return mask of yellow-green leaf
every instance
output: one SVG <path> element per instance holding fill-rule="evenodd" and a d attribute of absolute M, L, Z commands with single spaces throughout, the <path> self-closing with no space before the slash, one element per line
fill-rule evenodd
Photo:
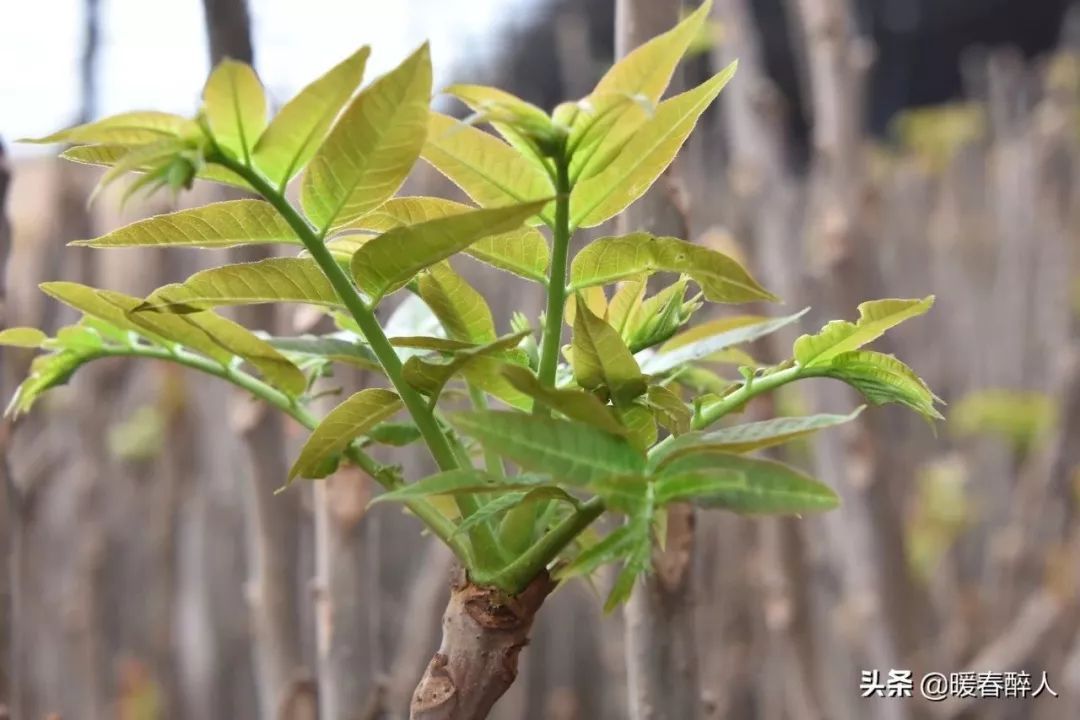
<path fill-rule="evenodd" d="M 215 67 L 207 81 L 203 93 L 203 112 L 212 135 L 219 146 L 245 162 L 249 161 L 253 148 L 267 124 L 267 103 L 263 87 L 253 69 L 247 64 L 226 58 Z"/>
<path fill-rule="evenodd" d="M 686 273 L 700 286 L 706 298 L 714 302 L 734 303 L 777 299 L 755 280 L 733 259 L 715 250 L 671 237 L 658 237 L 642 231 L 622 236 L 601 238 L 587 246 L 573 260 L 570 271 L 570 287 L 574 289 L 606 284 L 648 273 L 659 271 Z"/>
<path fill-rule="evenodd" d="M 380 388 L 368 388 L 354 394 L 332 410 L 314 430 L 302 448 L 288 475 L 290 481 L 297 477 L 318 478 L 325 472 L 327 460 L 344 450 L 352 440 L 362 435 L 382 421 L 397 413 L 402 407 L 402 402 L 394 392 Z"/>
<path fill-rule="evenodd" d="M 588 390 L 607 388 L 617 405 L 626 404 L 646 392 L 647 384 L 635 359 L 614 329 L 591 312 L 584 303 L 579 302 L 575 315 L 571 357 L 571 364 L 575 379 L 580 386 Z"/>
<path fill-rule="evenodd" d="M 146 111 L 124 113 L 70 128 L 36 139 L 24 139 L 19 142 L 42 144 L 57 143 L 88 144 L 104 144 L 128 146 L 146 144 L 168 139 L 197 137 L 199 133 L 198 125 L 187 118 L 167 113 Z"/>
<path fill-rule="evenodd" d="M 181 246 L 205 248 L 231 247 L 236 245 L 276 243 L 301 244 L 299 239 L 289 225 L 268 202 L 260 200 L 243 199 L 216 203 L 141 220 L 94 239 L 73 241 L 71 245 L 101 248 L 142 246 L 149 247 Z"/>
<path fill-rule="evenodd" d="M 560 482 L 584 486 L 609 476 L 640 475 L 644 468 L 644 458 L 623 438 L 581 423 L 513 412 L 497 411 L 478 411 L 454 414 L 450 420 L 460 431 L 515 462 L 527 470 L 548 474 Z"/>
<path fill-rule="evenodd" d="M 933 305 L 934 295 L 921 299 L 886 299 L 864 302 L 858 306 L 860 317 L 855 323 L 841 320 L 830 321 L 817 335 L 803 335 L 794 342 L 794 354 L 796 361 L 804 367 L 825 365 L 838 355 L 858 349 L 880 337 L 889 329 L 908 319 L 925 314 Z"/>
<path fill-rule="evenodd" d="M 653 385 L 648 388 L 647 403 L 652 410 L 657 421 L 665 427 L 674 435 L 679 436 L 689 431 L 692 419 L 692 412 L 685 402 L 669 388 L 659 385 Z"/>
<path fill-rule="evenodd" d="M 695 125 L 698 118 L 711 103 L 734 74 L 735 68 L 733 64 L 696 88 L 661 102 L 652 117 L 639 126 L 607 167 L 600 172 L 576 184 L 571 194 L 570 223 L 572 227 L 593 227 L 616 215 L 644 194 L 674 158 Z"/>
<path fill-rule="evenodd" d="M 47 335 L 39 329 L 30 327 L 16 327 L 4 329 L 0 333 L 0 345 L 4 346 L 26 348 L 38 348 L 48 339 Z"/>
<path fill-rule="evenodd" d="M 183 316 L 202 330 L 217 344 L 226 350 L 252 364 L 269 383 L 291 395 L 298 396 L 307 389 L 308 382 L 306 376 L 298 367 L 279 352 L 267 341 L 259 337 L 240 324 L 211 312 L 203 312 L 195 314 Z M 141 319 L 146 318 L 147 313 L 137 313 Z"/>
<path fill-rule="evenodd" d="M 546 240 L 536 229 L 523 225 L 512 230 L 482 238 L 463 251 L 480 261 L 537 282 L 546 282 L 550 253 Z M 467 205 L 435 197 L 401 197 L 390 199 L 376 210 L 349 224 L 348 228 L 385 232 L 401 227 L 461 214 L 475 209 Z"/>
<path fill-rule="evenodd" d="M 233 264 L 197 272 L 182 283 L 164 286 L 149 296 L 139 309 L 179 313 L 194 312 L 214 307 L 279 302 L 292 302 L 337 307 L 341 304 L 333 288 L 314 261 L 306 258 L 271 258 L 256 262 Z"/>
<path fill-rule="evenodd" d="M 478 119 L 488 123 L 514 148 L 550 175 L 551 170 L 546 158 L 566 129 L 557 129 L 548 115 L 541 109 L 505 91 L 488 86 L 457 84 L 445 89 L 446 93 L 458 98 L 477 114 Z"/>
<path fill-rule="evenodd" d="M 307 215 L 321 232 L 344 225 L 376 208 L 398 190 L 414 165 L 424 141 L 431 93 L 431 65 L 428 45 L 425 43 L 394 70 L 374 81 L 350 103 L 308 165 L 302 185 L 301 202 Z"/>
<path fill-rule="evenodd" d="M 898 403 L 908 407 L 929 419 L 944 419 L 934 406 L 938 399 L 913 370 L 893 356 L 871 351 L 849 351 L 831 358 L 828 364 L 814 366 L 805 370 L 813 374 L 842 380 L 856 389 L 870 402 L 876 405 Z"/>
<path fill-rule="evenodd" d="M 434 265 L 421 274 L 418 281 L 418 291 L 420 296 L 439 320 L 449 337 L 457 340 L 479 344 L 494 341 L 496 333 L 492 314 L 484 297 L 451 268 L 446 262 Z"/>
<path fill-rule="evenodd" d="M 474 210 L 427 221 L 420 224 L 395 228 L 363 244 L 352 257 L 351 264 L 353 275 L 359 287 L 375 300 L 403 286 L 420 271 L 466 248 L 481 238 L 508 232 L 520 226 L 544 205 L 542 201 L 506 207 Z"/>
<path fill-rule="evenodd" d="M 624 435 L 628 432 L 620 423 L 611 409 L 590 393 L 572 388 L 559 389 L 543 385 L 528 367 L 509 365 L 501 372 L 514 387 L 537 401 L 569 418 L 601 429 L 612 434 Z"/>
<path fill-rule="evenodd" d="M 485 207 L 495 207 L 550 198 L 556 194 L 552 180 L 545 172 L 498 138 L 448 116 L 432 112 L 429 122 L 428 136 L 421 155 L 425 160 L 459 187 L 478 204 Z M 544 221 L 550 223 L 553 216 L 549 207 L 539 214 Z"/>
<path fill-rule="evenodd" d="M 680 343 L 670 349 L 666 347 L 660 352 L 644 361 L 644 370 L 650 374 L 659 374 L 675 369 L 684 367 L 690 363 L 708 358 L 735 345 L 747 343 L 772 333 L 798 320 L 808 310 L 806 309 L 792 315 L 748 324 L 739 321 L 728 326 L 724 322 L 713 326 L 720 331 L 685 343 Z"/>
<path fill-rule="evenodd" d="M 297 174 L 314 154 L 341 110 L 360 84 L 371 48 L 364 46 L 304 88 L 279 111 L 259 138 L 254 148 L 254 163 L 281 190 Z"/>

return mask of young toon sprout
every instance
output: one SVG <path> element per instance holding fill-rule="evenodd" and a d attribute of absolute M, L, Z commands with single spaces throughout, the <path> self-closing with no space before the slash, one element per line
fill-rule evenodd
<path fill-rule="evenodd" d="M 805 377 L 828 377 L 847 382 L 873 404 L 899 403 L 934 419 L 936 397 L 900 359 L 862 348 L 896 324 L 927 312 L 933 299 L 866 301 L 855 322 L 835 321 L 795 342 L 792 359 L 775 366 L 757 367 L 740 347 L 800 318 L 727 317 L 683 329 L 702 304 L 776 300 L 730 257 L 684 240 L 639 232 L 596 240 L 570 258 L 570 240 L 576 229 L 599 226 L 639 198 L 669 165 L 701 115 L 735 73 L 732 65 L 692 90 L 662 100 L 672 73 L 709 12 L 708 1 L 674 29 L 648 42 L 611 68 L 588 98 L 560 105 L 551 114 L 494 88 L 460 85 L 448 88 L 501 138 L 430 110 L 431 70 L 427 45 L 357 93 L 369 49 L 363 48 L 318 78 L 269 119 L 263 87 L 249 66 L 226 60 L 212 71 L 196 119 L 154 112 L 127 113 L 60 132 L 35 142 L 74 144 L 62 157 L 108 167 L 101 184 L 134 173 L 128 191 L 187 188 L 195 178 L 238 186 L 255 195 L 149 218 L 76 245 L 97 248 L 140 246 L 214 248 L 262 242 L 295 246 L 296 255 L 209 269 L 141 298 L 67 282 L 45 282 L 43 291 L 84 314 L 51 338 L 26 327 L 0 333 L 3 344 L 42 348 L 7 411 L 25 413 L 38 396 L 96 357 L 134 356 L 174 362 L 219 377 L 285 412 L 312 431 L 286 479 L 326 477 L 343 461 L 360 467 L 386 489 L 376 502 L 400 501 L 455 553 L 461 569 L 446 613 L 443 639 L 412 699 L 413 718 L 482 719 L 511 683 L 535 613 L 557 581 L 592 573 L 606 563 L 622 566 L 605 607 L 621 603 L 649 566 L 656 525 L 675 501 L 741 513 L 797 514 L 836 507 L 834 491 L 795 468 L 749 454 L 855 418 L 821 414 L 718 427 L 755 397 Z M 485 299 L 456 272 L 450 260 L 461 253 L 547 290 L 546 312 L 535 321 L 516 314 L 510 328 L 497 328 Z M 326 337 L 266 337 L 221 316 L 215 308 L 276 301 L 320 306 L 340 328 Z M 320 421 L 308 409 L 315 381 L 338 362 L 379 371 L 386 382 L 353 394 Z M 475 207 L 433 197 L 394 197 L 419 157 L 450 178 L 475 202 Z M 402 444 L 422 439 L 440 472 L 426 478 L 406 478 L 365 451 L 372 443 Z M 374 312 L 393 293 L 406 296 L 389 325 L 410 329 L 389 337 Z M 744 358 L 738 381 L 723 378 L 715 364 Z M 647 281 L 656 272 L 673 276 L 669 284 L 650 296 Z M 599 538 L 592 524 L 609 513 L 615 529 Z M 286 199 L 285 187 L 301 174 L 298 206 Z"/>

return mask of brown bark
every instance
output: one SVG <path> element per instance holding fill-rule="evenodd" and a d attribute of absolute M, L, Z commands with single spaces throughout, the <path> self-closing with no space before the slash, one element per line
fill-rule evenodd
<path fill-rule="evenodd" d="M 546 572 L 539 575 L 518 595 L 511 596 L 494 588 L 478 586 L 469 581 L 464 570 L 457 569 L 452 580 L 450 598 L 443 620 L 443 634 L 441 646 L 429 663 L 413 695 L 410 711 L 411 720 L 484 720 L 496 702 L 513 683 L 517 675 L 519 652 L 528 644 L 530 631 L 537 611 L 555 585 Z"/>

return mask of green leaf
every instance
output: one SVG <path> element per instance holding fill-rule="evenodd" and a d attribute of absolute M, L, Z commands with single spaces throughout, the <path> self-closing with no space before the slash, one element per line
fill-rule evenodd
<path fill-rule="evenodd" d="M 856 389 L 870 402 L 875 405 L 898 403 L 906 406 L 929 419 L 944 419 L 933 405 L 939 400 L 913 370 L 893 356 L 871 351 L 851 351 L 832 357 L 828 365 L 821 366 L 816 364 L 812 367 L 813 374 L 842 380 Z"/>
<path fill-rule="evenodd" d="M 658 436 L 658 428 L 656 419 L 651 411 L 643 405 L 635 402 L 624 404 L 616 409 L 621 422 L 627 429 L 629 438 L 634 447 L 643 452 L 656 443 Z"/>
<path fill-rule="evenodd" d="M 570 272 L 570 285 L 572 289 L 603 285 L 657 271 L 685 273 L 700 285 L 706 298 L 713 302 L 736 303 L 778 299 L 762 287 L 733 259 L 712 249 L 670 237 L 659 237 L 642 232 L 622 236 L 601 238 L 588 245 L 572 261 Z"/>
<path fill-rule="evenodd" d="M 541 169 L 497 138 L 448 116 L 432 112 L 429 122 L 428 136 L 421 155 L 425 160 L 459 187 L 480 206 L 496 207 L 514 203 L 524 203 L 553 197 L 556 193 L 551 178 Z M 545 223 L 552 223 L 551 207 L 540 214 Z"/>
<path fill-rule="evenodd" d="M 297 337 L 272 337 L 268 341 L 272 346 L 285 353 L 328 360 L 347 364 L 370 370 L 382 370 L 378 360 L 369 347 L 358 342 L 343 337 L 306 335 Z"/>
<path fill-rule="evenodd" d="M 649 298 L 643 300 L 629 326 L 622 334 L 632 352 L 636 353 L 643 349 L 652 347 L 668 339 L 682 327 L 701 306 L 701 301 L 695 298 L 686 302 L 685 295 L 689 281 L 689 277 L 683 276 L 680 280 Z"/>
<path fill-rule="evenodd" d="M 251 152 L 267 123 L 267 103 L 263 87 L 253 69 L 247 64 L 226 58 L 215 67 L 207 81 L 203 93 L 203 112 L 216 144 L 246 163 L 250 161 Z"/>
<path fill-rule="evenodd" d="M 909 299 L 887 299 L 864 302 L 858 306 L 860 317 L 856 323 L 839 320 L 831 321 L 816 335 L 803 335 L 794 342 L 794 354 L 796 361 L 804 367 L 825 365 L 838 355 L 858 349 L 880 337 L 889 329 L 908 319 L 925 314 L 933 306 L 934 296 L 929 296 L 921 300 Z"/>
<path fill-rule="evenodd" d="M 401 399 L 394 392 L 380 388 L 367 388 L 353 395 L 329 412 L 320 424 L 315 428 L 302 448 L 288 475 L 289 482 L 297 476 L 312 478 L 323 477 L 327 460 L 344 450 L 353 439 L 364 434 L 379 423 L 397 413 L 402 407 Z"/>
<path fill-rule="evenodd" d="M 638 128 L 607 167 L 600 172 L 576 184 L 571 194 L 570 227 L 593 227 L 616 215 L 644 194 L 674 158 L 701 115 L 735 73 L 735 63 L 696 88 L 659 103 L 654 115 Z"/>
<path fill-rule="evenodd" d="M 51 388 L 64 384 L 79 367 L 94 356 L 68 350 L 59 352 L 39 355 L 32 362 L 27 376 L 16 390 L 5 411 L 5 415 L 16 417 L 29 411 L 38 397 Z"/>
<path fill-rule="evenodd" d="M 477 260 L 537 282 L 546 283 L 550 252 L 546 240 L 535 228 L 520 226 L 509 231 L 482 238 L 465 249 L 466 253 Z M 390 199 L 374 211 L 350 224 L 349 229 L 356 228 L 380 232 L 386 232 L 394 229 L 460 214 L 474 210 L 470 206 L 445 199 L 429 197 L 401 197 Z"/>
<path fill-rule="evenodd" d="M 608 70 L 584 104 L 586 109 L 575 117 L 567 144 L 573 151 L 572 178 L 584 179 L 603 169 L 632 133 L 648 116 L 648 112 L 657 104 L 667 88 L 675 69 L 707 18 L 711 5 L 711 1 L 704 3 L 673 29 L 652 39 L 630 52 Z"/>
<path fill-rule="evenodd" d="M 779 445 L 813 434 L 820 430 L 844 424 L 854 420 L 864 408 L 860 407 L 848 415 L 823 414 L 797 417 L 783 417 L 732 426 L 705 433 L 697 432 L 684 435 L 669 443 L 650 459 L 650 466 L 662 467 L 664 463 L 681 456 L 701 451 L 741 454 Z"/>
<path fill-rule="evenodd" d="M 491 343 L 455 352 L 447 359 L 439 361 L 428 360 L 413 356 L 404 364 L 403 375 L 405 381 L 422 393 L 432 398 L 437 398 L 445 385 L 453 376 L 465 370 L 467 366 L 480 357 L 504 356 L 508 350 L 515 348 L 530 331 L 525 331 L 502 337 Z"/>
<path fill-rule="evenodd" d="M 415 163 L 424 142 L 431 90 L 431 68 L 429 50 L 426 42 L 394 70 L 376 80 L 352 101 L 309 163 L 301 188 L 301 203 L 307 215 L 323 234 L 329 229 L 343 226 L 379 206 L 399 189 Z"/>
<path fill-rule="evenodd" d="M 523 477 L 504 479 L 479 470 L 471 469 L 459 469 L 439 473 L 405 485 L 380 495 L 372 500 L 371 504 L 392 501 L 402 501 L 439 495 L 450 495 L 488 493 L 503 493 L 535 487 L 540 481 Z"/>
<path fill-rule="evenodd" d="M 517 463 L 527 470 L 549 474 L 558 482 L 584 486 L 596 480 L 612 475 L 637 475 L 644 470 L 644 458 L 625 439 L 581 423 L 505 411 L 458 412 L 450 420 L 461 432 L 477 439 L 486 446 Z"/>
<path fill-rule="evenodd" d="M 20 140 L 20 142 L 40 144 L 62 143 L 83 144 L 140 145 L 168 139 L 196 138 L 200 133 L 198 125 L 191 120 L 177 115 L 159 112 L 129 112 L 112 116 L 96 121 L 66 129 L 41 138 Z"/>
<path fill-rule="evenodd" d="M 240 324 L 211 312 L 205 312 L 182 317 L 200 328 L 219 346 L 252 364 L 269 383 L 294 396 L 300 395 L 307 389 L 308 381 L 302 371 L 265 340 L 257 336 Z M 135 307 L 141 304 L 140 300 L 132 298 L 136 303 L 128 312 L 133 312 Z M 146 319 L 146 314 L 141 314 L 140 321 Z"/>
<path fill-rule="evenodd" d="M 25 348 L 37 348 L 49 339 L 47 335 L 39 329 L 30 327 L 16 327 L 4 329 L 0 333 L 0 346 L 5 346 Z"/>
<path fill-rule="evenodd" d="M 410 422 L 382 422 L 369 430 L 366 437 L 372 442 L 397 447 L 404 447 L 420 440 L 422 436 L 417 426 Z"/>
<path fill-rule="evenodd" d="M 728 509 L 741 514 L 792 514 L 836 508 L 840 500 L 830 488 L 795 469 L 778 462 L 719 452 L 703 452 L 684 456 L 671 462 L 655 480 L 657 503 L 662 505 L 674 502 L 688 501 L 700 507 Z M 742 482 L 734 480 L 741 476 Z"/>
<path fill-rule="evenodd" d="M 509 406 L 525 412 L 531 412 L 533 405 L 532 398 L 516 388 L 502 375 L 502 371 L 512 363 L 525 364 L 525 354 L 523 350 L 516 350 L 514 355 L 502 358 L 479 356 L 463 368 L 462 374 L 469 385 L 501 401 Z"/>
<path fill-rule="evenodd" d="M 585 302 L 578 302 L 575 314 L 572 344 L 571 363 L 575 379 L 581 387 L 591 391 L 606 387 L 617 405 L 626 404 L 646 392 L 647 384 L 635 359 L 614 329 L 591 312 Z"/>
<path fill-rule="evenodd" d="M 614 530 L 597 543 L 579 553 L 571 562 L 557 571 L 555 576 L 559 581 L 590 574 L 602 566 L 622 559 L 626 553 L 634 544 L 636 539 L 634 529 L 631 525 L 622 525 Z"/>
<path fill-rule="evenodd" d="M 144 246 L 149 247 L 181 246 L 204 248 L 217 248 L 248 244 L 283 243 L 300 245 L 300 240 L 288 224 L 269 203 L 261 200 L 243 199 L 221 202 L 144 219 L 94 239 L 73 241 L 70 245 L 100 248 Z"/>
<path fill-rule="evenodd" d="M 127 146 L 120 144 L 102 144 L 70 147 L 58 156 L 72 162 L 103 167 L 114 167 L 124 162 L 132 153 L 141 148 Z M 202 163 L 195 168 L 195 178 L 228 185 L 248 190 L 252 190 L 246 180 L 221 165 Z M 131 171 L 152 174 L 161 170 L 151 163 L 141 162 Z"/>
<path fill-rule="evenodd" d="M 514 230 L 541 208 L 545 201 L 507 207 L 475 210 L 427 221 L 420 224 L 395 228 L 363 244 L 352 257 L 351 269 L 359 287 L 375 300 L 403 286 L 420 271 L 466 248 L 479 239 Z"/>
<path fill-rule="evenodd" d="M 360 84 L 371 48 L 364 46 L 304 88 L 279 111 L 259 138 L 254 148 L 254 163 L 276 187 L 283 189 L 290 179 L 301 170 L 314 154 L 341 110 Z"/>
<path fill-rule="evenodd" d="M 439 263 L 429 268 L 419 276 L 418 293 L 437 318 L 450 338 L 477 344 L 492 342 L 497 336 L 491 312 L 483 296 L 470 285 L 446 263 Z"/>
<path fill-rule="evenodd" d="M 573 420 L 587 424 L 616 435 L 624 435 L 628 432 L 621 424 L 610 408 L 590 393 L 575 389 L 559 389 L 546 386 L 527 368 L 513 365 L 509 365 L 501 372 L 513 386 L 533 399 Z"/>
<path fill-rule="evenodd" d="M 178 313 L 196 312 L 214 307 L 277 302 L 292 302 L 339 307 L 341 304 L 333 288 L 314 261 L 306 258 L 270 258 L 261 261 L 228 265 L 197 272 L 182 283 L 164 286 L 150 295 L 139 310 L 146 311 L 164 311 Z"/>
<path fill-rule="evenodd" d="M 721 332 L 683 344 L 676 345 L 674 349 L 661 351 L 643 362 L 643 370 L 650 374 L 661 374 L 711 356 L 718 352 L 739 344 L 747 343 L 772 333 L 798 320 L 807 310 L 788 316 L 745 325 L 740 322 L 728 330 L 724 324 L 715 325 Z"/>

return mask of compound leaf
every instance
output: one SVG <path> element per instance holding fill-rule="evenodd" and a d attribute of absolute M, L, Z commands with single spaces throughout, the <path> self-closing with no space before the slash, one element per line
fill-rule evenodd
<path fill-rule="evenodd" d="M 329 412 L 320 424 L 315 428 L 302 448 L 288 475 L 289 481 L 298 476 L 312 478 L 324 476 L 328 469 L 326 461 L 346 448 L 351 441 L 399 411 L 403 405 L 395 392 L 380 388 L 367 388 L 353 395 Z"/>

